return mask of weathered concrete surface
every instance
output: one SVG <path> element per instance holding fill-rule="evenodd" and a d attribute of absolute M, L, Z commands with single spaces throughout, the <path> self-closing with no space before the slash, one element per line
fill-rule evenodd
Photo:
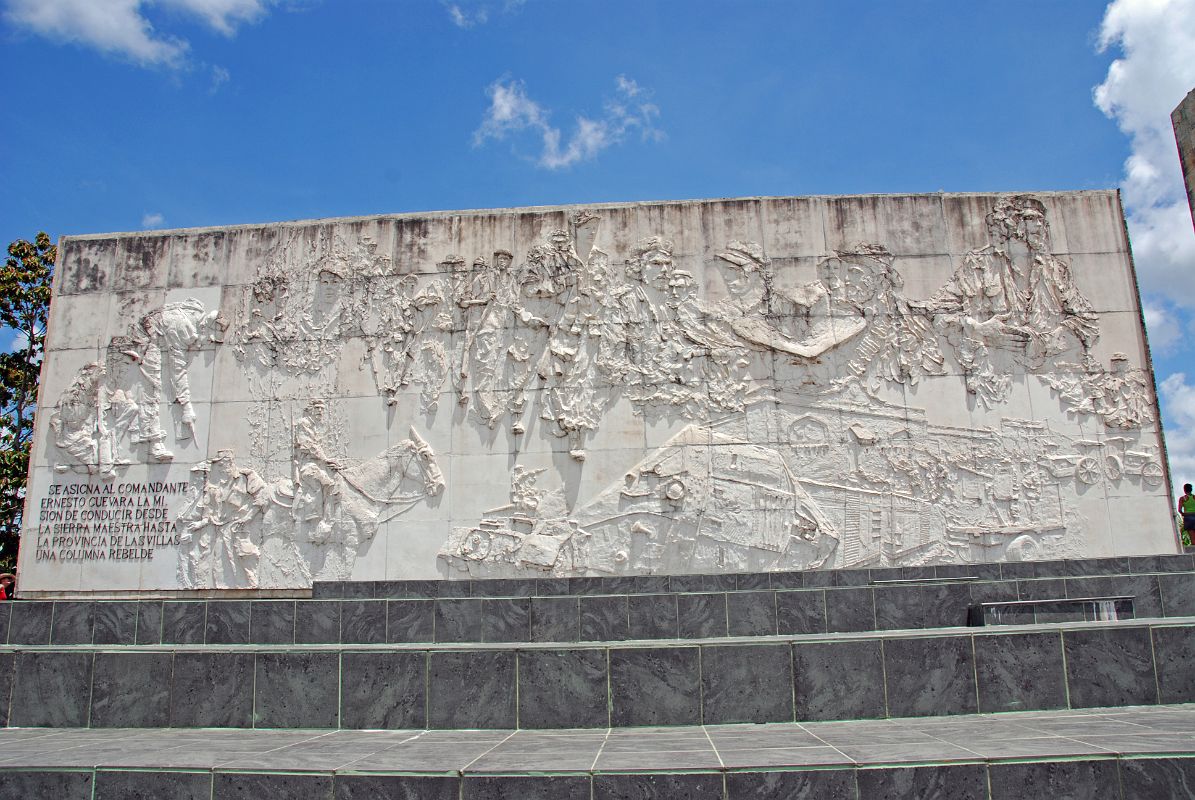
<path fill-rule="evenodd" d="M 1173 111 L 1171 117 L 1174 130 L 1189 203 L 1195 225 L 1195 89 L 1193 89 Z"/>
<path fill-rule="evenodd" d="M 777 198 L 436 213 L 65 239 L 55 289 L 21 558 L 22 588 L 27 593 L 304 589 L 314 580 L 718 573 L 1166 553 L 1176 549 L 1149 359 L 1118 196 L 1102 192 Z"/>

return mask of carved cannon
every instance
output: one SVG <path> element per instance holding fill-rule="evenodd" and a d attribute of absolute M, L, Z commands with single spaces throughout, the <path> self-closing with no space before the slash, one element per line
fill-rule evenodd
<path fill-rule="evenodd" d="M 1042 465 L 1053 478 L 1068 478 L 1073 477 L 1085 484 L 1091 485 L 1099 481 L 1102 475 L 1099 462 L 1094 456 L 1075 454 L 1052 455 L 1042 454 L 1040 457 Z"/>
<path fill-rule="evenodd" d="M 1109 437 L 1105 443 L 1105 447 L 1114 450 L 1105 456 L 1105 471 L 1110 481 L 1118 481 L 1127 476 L 1139 477 L 1144 485 L 1154 489 L 1163 482 L 1163 470 L 1157 454 L 1157 448 L 1146 444 L 1139 449 L 1130 450 L 1129 446 L 1135 440 L 1125 437 Z"/>

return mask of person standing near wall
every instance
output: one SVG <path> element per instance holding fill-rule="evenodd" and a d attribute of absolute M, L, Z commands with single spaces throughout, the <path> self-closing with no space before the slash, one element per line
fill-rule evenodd
<path fill-rule="evenodd" d="M 1190 546 L 1195 539 L 1195 496 L 1192 485 L 1188 483 L 1183 486 L 1184 493 L 1178 502 L 1178 510 L 1182 518 L 1182 536 L 1184 546 Z"/>

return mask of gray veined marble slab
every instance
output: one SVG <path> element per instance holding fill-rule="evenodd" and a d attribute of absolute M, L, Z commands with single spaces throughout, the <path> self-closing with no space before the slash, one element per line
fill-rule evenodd
<path fill-rule="evenodd" d="M 516 724 L 516 675 L 515 654 L 511 652 L 479 652 L 431 653 L 428 671 L 429 711 L 428 726 L 438 728 L 514 728 Z"/>
<path fill-rule="evenodd" d="M 337 690 L 338 680 L 337 653 L 264 653 L 255 657 L 254 697 L 254 727 L 273 728 L 336 728 L 339 721 Z"/>
<path fill-rule="evenodd" d="M 15 660 L 16 670 L 8 724 L 12 726 L 81 727 L 87 725 L 93 657 L 90 653 L 56 652 L 18 653 Z"/>
<path fill-rule="evenodd" d="M 580 629 L 580 600 L 576 597 L 536 597 L 531 599 L 531 640 L 538 642 L 568 642 L 577 641 Z"/>
<path fill-rule="evenodd" d="M 611 650 L 610 655 L 610 695 L 612 724 L 619 727 L 635 725 L 689 725 L 701 723 L 699 648 L 693 647 L 670 647 L 666 648 Z"/>
<path fill-rule="evenodd" d="M 935 716 L 943 714 L 973 712 L 977 710 L 976 684 L 972 643 L 970 637 L 950 637 L 933 641 L 913 638 L 884 641 L 884 667 L 887 691 L 888 713 L 893 716 Z"/>
<path fill-rule="evenodd" d="M 703 723 L 710 724 L 745 722 L 784 722 L 793 720 L 792 661 L 791 648 L 784 644 L 771 645 L 743 645 L 705 646 L 701 648 Z"/>
<path fill-rule="evenodd" d="M 1147 629 L 1122 629 L 1065 631 L 1063 635 L 1071 705 L 1076 708 L 1115 705 L 1128 705 L 1156 702 L 1158 689 L 1154 674 L 1151 636 Z"/>
<path fill-rule="evenodd" d="M 356 652 L 348 651 L 341 656 L 340 706 L 341 724 L 345 728 L 376 729 L 404 729 L 426 727 L 426 699 L 427 655 L 416 652 Z"/>
<path fill-rule="evenodd" d="M 174 658 L 171 679 L 171 702 L 170 723 L 172 727 L 216 727 L 247 728 L 253 725 L 254 656 L 249 653 L 198 652 L 194 653 L 177 653 Z"/>
<path fill-rule="evenodd" d="M 607 652 L 600 650 L 525 651 L 519 654 L 518 672 L 520 728 L 591 728 L 609 726 Z"/>
<path fill-rule="evenodd" d="M 256 644 L 294 643 L 297 637 L 296 604 L 292 601 L 257 601 L 251 603 L 250 620 L 250 640 Z"/>
<path fill-rule="evenodd" d="M 1052 632 L 998 636 L 979 636 L 974 639 L 977 678 L 979 689 L 979 711 L 986 712 L 1065 708 L 1067 704 L 1067 688 L 1063 667 L 1061 634 Z"/>

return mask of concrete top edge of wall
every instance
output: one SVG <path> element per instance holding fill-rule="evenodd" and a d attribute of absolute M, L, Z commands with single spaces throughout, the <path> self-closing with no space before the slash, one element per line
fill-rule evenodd
<path fill-rule="evenodd" d="M 250 223 L 182 228 L 65 235 L 60 238 L 59 243 L 138 237 L 148 238 L 199 235 L 210 232 L 229 232 L 275 226 L 296 227 L 329 224 L 346 224 L 382 221 L 518 214 L 537 214 L 578 209 L 595 210 L 608 210 L 625 208 L 671 206 L 695 204 L 764 201 L 905 198 L 983 198 L 1027 194 L 1046 198 L 1064 196 L 1116 196 L 1119 190 L 1111 188 L 1078 190 L 1016 190 L 973 192 L 872 193 L 868 194 L 834 195 L 752 196 L 667 200 L 617 201 L 608 202 L 598 201 L 551 205 L 500 208 L 423 211 Z"/>

